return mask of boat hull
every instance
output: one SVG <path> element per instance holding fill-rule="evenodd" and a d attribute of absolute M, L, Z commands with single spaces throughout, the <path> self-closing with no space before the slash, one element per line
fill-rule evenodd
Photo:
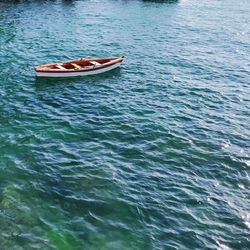
<path fill-rule="evenodd" d="M 42 71 L 36 70 L 36 76 L 39 77 L 57 77 L 55 78 L 62 77 L 69 77 L 86 76 L 99 74 L 107 72 L 116 68 L 120 66 L 121 65 L 123 60 L 121 59 L 113 63 L 99 67 L 94 67 L 90 69 L 86 70 L 82 70 L 68 71 L 67 70 L 63 71 L 48 71 L 40 70 Z"/>

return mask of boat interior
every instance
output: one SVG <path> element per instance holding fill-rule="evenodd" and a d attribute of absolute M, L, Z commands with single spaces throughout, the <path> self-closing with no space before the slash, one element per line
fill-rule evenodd
<path fill-rule="evenodd" d="M 39 66 L 36 68 L 45 69 L 51 69 L 68 70 L 74 70 L 86 68 L 91 67 L 96 67 L 109 62 L 112 60 L 116 59 L 114 58 L 110 59 L 112 58 L 107 59 L 103 58 L 105 59 L 98 59 L 88 60 L 84 59 L 62 63 L 51 64 Z"/>

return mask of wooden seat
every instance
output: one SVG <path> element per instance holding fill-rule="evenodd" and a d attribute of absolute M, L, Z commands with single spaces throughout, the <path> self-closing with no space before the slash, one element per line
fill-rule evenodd
<path fill-rule="evenodd" d="M 92 64 L 95 66 L 101 65 L 99 62 L 93 61 L 88 62 Z"/>
<path fill-rule="evenodd" d="M 82 67 L 74 63 L 71 63 L 71 65 L 75 67 L 77 69 L 82 69 Z"/>
<path fill-rule="evenodd" d="M 63 70 L 68 70 L 59 64 L 57 64 L 56 67 Z"/>

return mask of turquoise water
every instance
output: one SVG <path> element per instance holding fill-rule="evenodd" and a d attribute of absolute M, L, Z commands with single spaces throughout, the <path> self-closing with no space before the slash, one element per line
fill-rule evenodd
<path fill-rule="evenodd" d="M 103 249 L 216 249 L 220 250 L 239 249 L 250 249 L 250 79 L 250 1 L 215 0 L 142 1 L 87 0 L 83 1 L 33 1 L 0 3 L 0 132 L 0 249 Z M 90 56 L 101 57 L 125 55 L 125 61 L 121 68 L 102 75 L 82 78 L 52 80 L 34 78 L 33 65 Z"/>

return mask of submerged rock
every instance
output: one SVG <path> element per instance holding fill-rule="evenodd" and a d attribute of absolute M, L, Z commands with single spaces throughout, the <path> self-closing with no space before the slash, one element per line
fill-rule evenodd
<path fill-rule="evenodd" d="M 18 202 L 20 201 L 20 195 L 17 190 L 17 187 L 15 185 L 11 185 L 4 188 L 2 194 L 2 199 L 0 203 L 0 208 L 4 209 L 8 209 L 12 207 Z"/>

